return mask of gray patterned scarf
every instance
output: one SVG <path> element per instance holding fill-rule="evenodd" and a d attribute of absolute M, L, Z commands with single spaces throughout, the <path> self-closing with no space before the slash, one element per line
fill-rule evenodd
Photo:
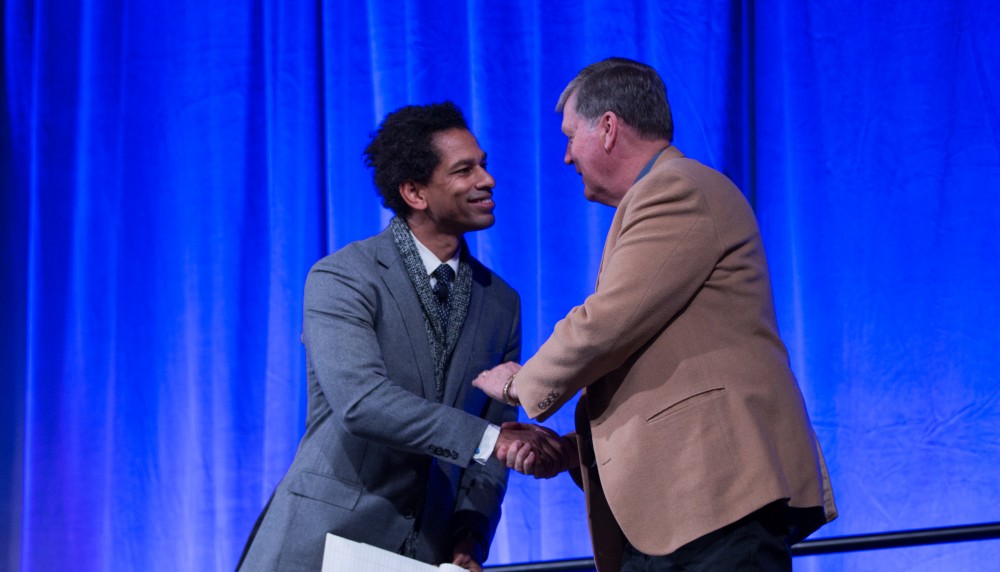
<path fill-rule="evenodd" d="M 398 216 L 392 219 L 390 223 L 395 243 L 401 255 L 408 275 L 415 288 L 423 310 L 425 325 L 434 361 L 436 398 L 439 403 L 443 400 L 446 370 L 457 341 L 468 310 L 471 293 L 471 268 L 466 260 L 467 252 L 464 240 L 460 244 L 459 270 L 450 291 L 448 300 L 449 316 L 447 327 L 441 321 L 437 308 L 439 304 L 430 284 L 430 280 L 407 224 Z"/>

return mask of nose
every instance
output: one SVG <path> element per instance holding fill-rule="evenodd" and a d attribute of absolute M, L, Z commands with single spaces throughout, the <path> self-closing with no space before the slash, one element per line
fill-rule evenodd
<path fill-rule="evenodd" d="M 564 158 L 564 163 L 567 165 L 572 165 L 573 161 L 570 150 L 571 150 L 571 145 L 568 141 L 566 148 Z"/>
<path fill-rule="evenodd" d="M 477 187 L 481 189 L 491 189 L 495 187 L 495 181 L 491 174 L 484 168 L 482 168 L 482 176 Z"/>

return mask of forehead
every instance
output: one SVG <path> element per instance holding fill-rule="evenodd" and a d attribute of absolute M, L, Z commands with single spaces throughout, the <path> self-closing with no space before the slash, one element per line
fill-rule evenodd
<path fill-rule="evenodd" d="M 580 117 L 575 111 L 576 103 L 576 96 L 574 92 L 567 100 L 563 108 L 562 125 L 561 124 L 562 130 L 565 134 L 570 135 L 574 133 L 578 126 Z"/>
<path fill-rule="evenodd" d="M 467 129 L 453 128 L 434 134 L 433 143 L 441 159 L 441 164 L 446 165 L 465 160 L 479 161 L 483 153 L 476 139 Z"/>

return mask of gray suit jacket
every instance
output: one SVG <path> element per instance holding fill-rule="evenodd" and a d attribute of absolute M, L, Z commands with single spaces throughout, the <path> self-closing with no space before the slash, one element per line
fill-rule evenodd
<path fill-rule="evenodd" d="M 389 228 L 378 235 L 349 245 L 313 265 L 305 286 L 303 337 L 307 352 L 308 384 L 307 429 L 288 472 L 279 483 L 248 542 L 242 570 L 320 570 L 326 532 L 397 552 L 415 525 L 419 521 L 417 558 L 430 563 L 450 562 L 454 534 L 467 528 L 489 543 L 496 529 L 508 472 L 493 458 L 484 466 L 471 460 L 487 425 L 516 419 L 516 410 L 489 399 L 469 383 L 481 371 L 505 361 L 520 360 L 520 310 L 517 292 L 471 256 L 463 255 L 472 268 L 471 299 L 462 332 L 447 369 L 444 403 L 436 403 L 433 360 L 417 293 L 408 276 Z"/>

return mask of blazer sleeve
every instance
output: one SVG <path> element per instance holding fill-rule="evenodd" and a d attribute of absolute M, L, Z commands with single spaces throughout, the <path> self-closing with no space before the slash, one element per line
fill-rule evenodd
<path fill-rule="evenodd" d="M 332 256 L 317 263 L 307 277 L 304 299 L 303 337 L 309 359 L 310 375 L 314 376 L 333 415 L 348 432 L 358 437 L 406 452 L 431 455 L 441 460 L 463 467 L 469 466 L 488 421 L 459 409 L 427 400 L 394 382 L 388 374 L 376 329 L 382 302 L 374 273 L 358 257 Z M 408 346 L 393 351 L 412 351 Z"/>
<path fill-rule="evenodd" d="M 666 168 L 653 171 L 628 192 L 619 206 L 612 232 L 608 239 L 596 291 L 558 323 L 550 337 L 517 375 L 516 384 L 519 397 L 528 416 L 543 421 L 557 410 L 578 391 L 623 365 L 633 354 L 668 324 L 684 308 L 706 281 L 723 252 L 707 200 L 696 183 L 681 170 Z"/>

